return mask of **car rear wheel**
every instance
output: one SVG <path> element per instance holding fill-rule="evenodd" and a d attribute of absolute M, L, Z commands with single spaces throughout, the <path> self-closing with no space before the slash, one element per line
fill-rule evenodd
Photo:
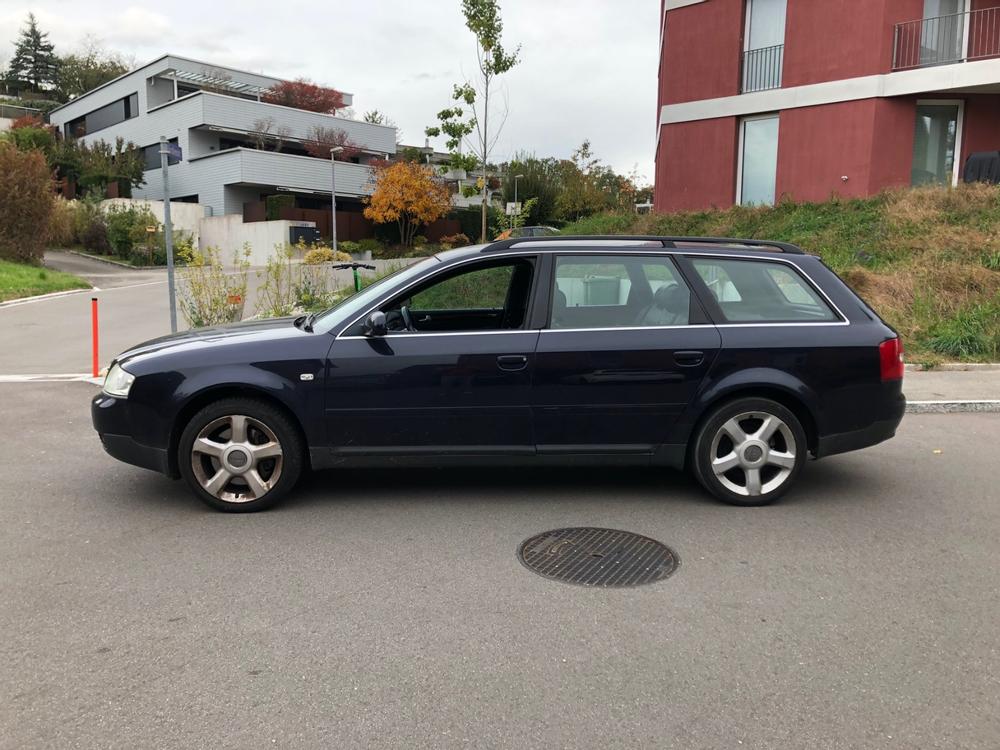
<path fill-rule="evenodd" d="M 794 413 L 776 401 L 760 398 L 742 398 L 722 405 L 704 422 L 697 433 L 693 450 L 693 466 L 696 477 L 705 488 L 719 499 L 731 504 L 745 506 L 767 505 L 777 499 L 792 487 L 806 458 L 808 449 L 804 429 Z"/>
<path fill-rule="evenodd" d="M 178 446 L 178 463 L 182 476 L 195 493 L 206 503 L 216 509 L 229 512 L 253 512 L 269 507 L 293 487 L 302 471 L 304 451 L 303 442 L 295 426 L 283 411 L 263 401 L 243 398 L 229 398 L 210 404 L 197 413 L 184 429 Z"/>

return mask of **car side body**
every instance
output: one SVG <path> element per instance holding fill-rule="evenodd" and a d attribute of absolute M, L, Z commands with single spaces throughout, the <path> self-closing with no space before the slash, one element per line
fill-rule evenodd
<path fill-rule="evenodd" d="M 817 257 L 781 243 L 698 238 L 559 238 L 514 239 L 445 252 L 401 271 L 306 325 L 289 318 L 196 330 L 147 342 L 120 355 L 114 362 L 134 379 L 125 398 L 103 392 L 92 399 L 93 422 L 108 453 L 124 461 L 177 477 L 187 456 L 179 448 L 185 428 L 197 413 L 221 399 L 254 398 L 284 412 L 308 453 L 302 458 L 313 468 L 426 464 L 585 462 L 682 468 L 691 463 L 692 442 L 715 409 L 735 399 L 763 399 L 787 409 L 800 425 L 810 455 L 819 458 L 872 445 L 893 436 L 905 410 L 900 365 L 885 362 L 885 342 L 899 341 L 895 333 Z M 463 274 L 500 268 L 508 281 L 502 305 L 456 310 L 422 309 L 412 303 L 447 282 L 462 287 Z M 761 305 L 752 320 L 737 320 L 750 292 L 774 281 L 781 294 L 794 293 L 787 307 L 805 320 L 773 320 L 775 311 Z M 397 330 L 371 331 L 371 319 L 388 320 Z"/>

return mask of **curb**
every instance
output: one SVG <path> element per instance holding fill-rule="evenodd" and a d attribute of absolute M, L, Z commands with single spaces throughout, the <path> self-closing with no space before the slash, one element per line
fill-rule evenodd
<path fill-rule="evenodd" d="M 77 294 L 98 292 L 103 291 L 97 287 L 90 287 L 89 289 L 83 288 L 50 293 L 35 296 L 13 299 L 0 302 L 0 308 L 19 305 L 27 303 Z"/>
<path fill-rule="evenodd" d="M 126 269 L 139 271 L 144 270 L 150 270 L 165 269 L 166 266 L 149 265 L 145 266 L 137 266 L 108 258 L 89 254 L 70 249 L 60 251 L 75 256 Z"/>
<path fill-rule="evenodd" d="M 906 405 L 906 413 L 918 414 L 977 413 L 1000 413 L 1000 400 L 940 400 L 936 401 L 908 401 Z"/>
<path fill-rule="evenodd" d="M 1000 370 L 1000 363 L 944 363 L 927 367 L 921 364 L 905 364 L 905 372 L 945 372 L 968 371 L 996 371 Z"/>

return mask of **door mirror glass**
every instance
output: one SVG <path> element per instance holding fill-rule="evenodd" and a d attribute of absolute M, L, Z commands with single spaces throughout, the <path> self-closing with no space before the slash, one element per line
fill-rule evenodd
<path fill-rule="evenodd" d="M 366 320 L 363 329 L 363 334 L 368 337 L 378 337 L 385 336 L 387 332 L 386 315 L 380 311 L 375 311 L 370 314 Z"/>

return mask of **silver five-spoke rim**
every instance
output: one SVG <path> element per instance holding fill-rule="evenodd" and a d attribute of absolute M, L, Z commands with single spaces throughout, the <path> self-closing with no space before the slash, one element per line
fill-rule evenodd
<path fill-rule="evenodd" d="M 746 412 L 727 420 L 718 430 L 713 439 L 711 449 L 711 468 L 718 481 L 730 491 L 743 496 L 758 496 L 772 492 L 782 486 L 790 477 L 796 461 L 796 446 L 793 434 L 789 426 L 777 416 L 763 412 Z"/>
<path fill-rule="evenodd" d="M 192 446 L 191 461 L 193 473 L 204 490 L 213 496 L 226 502 L 243 503 L 260 499 L 275 486 L 281 475 L 283 454 L 280 443 L 272 430 L 259 420 L 243 415 L 229 415 L 213 420 L 200 431 Z"/>

